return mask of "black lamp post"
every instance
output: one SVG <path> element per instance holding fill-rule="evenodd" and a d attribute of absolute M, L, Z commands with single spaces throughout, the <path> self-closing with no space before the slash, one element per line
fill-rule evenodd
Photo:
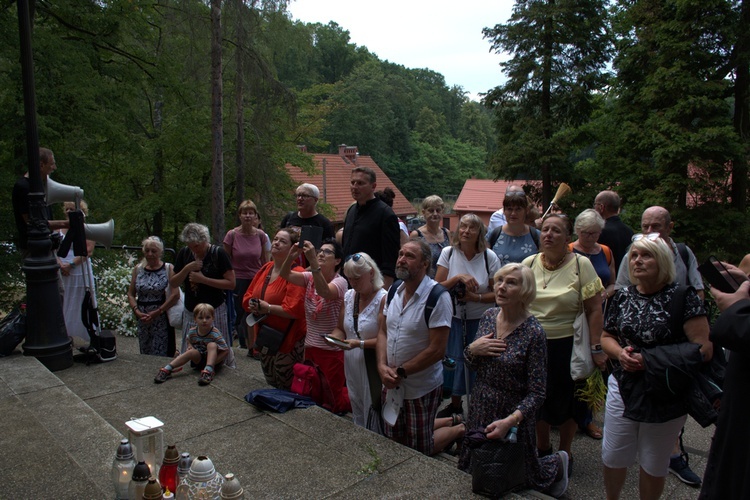
<path fill-rule="evenodd" d="M 67 336 L 58 285 L 59 266 L 52 250 L 52 243 L 48 226 L 45 196 L 41 177 L 35 99 L 34 75 L 31 42 L 30 14 L 28 0 L 17 0 L 18 11 L 26 136 L 30 188 L 29 199 L 30 217 L 28 235 L 28 246 L 29 254 L 24 261 L 23 270 L 26 275 L 27 293 L 27 336 L 23 348 L 25 355 L 34 356 L 51 371 L 61 370 L 72 366 L 73 360 L 71 341 Z"/>

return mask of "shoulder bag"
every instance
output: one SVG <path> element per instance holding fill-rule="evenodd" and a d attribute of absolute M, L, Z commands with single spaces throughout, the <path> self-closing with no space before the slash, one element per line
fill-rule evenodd
<path fill-rule="evenodd" d="M 167 310 L 167 315 L 170 326 L 180 329 L 182 326 L 182 318 L 184 310 L 184 293 L 180 287 L 178 287 L 179 293 L 179 297 L 176 303 Z M 166 296 L 168 297 L 171 293 L 171 287 L 168 282 L 166 290 Z M 169 269 L 173 268 L 173 264 L 167 264 L 167 279 L 169 276 Z"/>
<path fill-rule="evenodd" d="M 260 325 L 254 346 L 263 356 L 272 356 L 276 355 L 293 325 L 295 319 L 290 319 L 287 329 L 283 332 L 267 325 L 264 323 Z M 262 288 L 260 300 L 264 300 L 266 289 L 270 282 L 271 274 L 270 269 Z"/>
<path fill-rule="evenodd" d="M 574 381 L 583 380 L 587 379 L 593 372 L 596 367 L 591 354 L 590 337 L 589 327 L 582 298 L 582 286 L 580 272 L 579 255 L 575 255 L 578 270 L 579 288 L 579 311 L 573 324 L 574 336 L 573 346 L 571 355 L 570 372 L 571 376 Z"/>
<path fill-rule="evenodd" d="M 368 411 L 366 426 L 367 429 L 380 435 L 384 435 L 383 426 L 383 421 L 381 413 L 382 407 L 382 382 L 378 371 L 377 364 L 376 353 L 375 349 L 363 349 L 363 353 L 371 398 L 371 405 Z M 353 308 L 353 324 L 355 333 L 359 340 L 363 340 L 358 330 L 359 304 L 359 293 L 355 293 Z"/>

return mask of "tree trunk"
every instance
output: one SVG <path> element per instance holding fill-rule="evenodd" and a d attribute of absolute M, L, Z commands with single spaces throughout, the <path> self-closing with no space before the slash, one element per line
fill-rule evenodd
<path fill-rule="evenodd" d="M 211 81 L 212 95 L 211 99 L 212 121 L 212 136 L 211 140 L 212 160 L 212 173 L 211 177 L 212 191 L 212 223 L 211 232 L 213 236 L 213 241 L 218 244 L 223 240 L 225 224 L 224 219 L 224 194 L 223 171 L 223 140 L 222 107 L 223 93 L 222 84 L 221 13 L 221 0 L 211 0 Z"/>
<path fill-rule="evenodd" d="M 545 154 L 550 142 L 551 137 L 551 90 L 553 47 L 553 32 L 554 28 L 552 14 L 551 10 L 548 10 L 548 14 L 544 22 L 543 31 L 543 43 L 544 49 L 543 58 L 541 108 L 541 118 L 545 149 Z M 551 175 L 551 166 L 548 160 L 542 164 L 542 206 L 546 209 L 552 201 Z M 548 5 L 554 5 L 554 0 L 550 0 Z"/>
<path fill-rule="evenodd" d="M 237 43 L 236 54 L 236 79 L 235 86 L 236 120 L 236 187 L 237 203 L 238 207 L 245 197 L 244 193 L 245 183 L 245 144 L 244 121 L 244 85 L 243 62 L 244 55 L 243 48 L 246 40 L 244 25 L 242 21 L 243 15 L 244 4 L 243 0 L 236 0 Z"/>

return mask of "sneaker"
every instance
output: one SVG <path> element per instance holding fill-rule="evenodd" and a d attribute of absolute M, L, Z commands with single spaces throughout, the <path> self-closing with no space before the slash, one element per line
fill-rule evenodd
<path fill-rule="evenodd" d="M 162 383 L 171 378 L 172 373 L 171 371 L 164 368 L 160 368 L 159 372 L 157 374 L 154 379 L 154 382 L 158 384 Z"/>
<path fill-rule="evenodd" d="M 207 385 L 211 383 L 214 377 L 214 373 L 213 371 L 203 370 L 198 381 L 199 386 L 200 385 Z"/>
<path fill-rule="evenodd" d="M 458 407 L 452 405 L 454 404 L 450 403 L 436 414 L 436 418 L 440 418 L 451 417 L 455 414 L 459 414 L 463 415 L 463 409 L 462 402 Z"/>
<path fill-rule="evenodd" d="M 568 471 L 569 461 L 569 455 L 564 451 L 557 451 L 558 459 L 558 479 L 550 485 L 547 491 L 550 496 L 557 498 L 559 498 L 564 495 L 567 489 L 569 481 Z"/>
<path fill-rule="evenodd" d="M 537 449 L 537 454 L 538 458 L 542 458 L 553 454 L 553 449 L 551 445 L 549 448 L 545 450 Z"/>
<path fill-rule="evenodd" d="M 687 458 L 687 454 L 682 454 L 678 456 L 670 458 L 669 472 L 673 474 L 684 483 L 696 487 L 701 485 L 701 478 L 690 469 Z"/>

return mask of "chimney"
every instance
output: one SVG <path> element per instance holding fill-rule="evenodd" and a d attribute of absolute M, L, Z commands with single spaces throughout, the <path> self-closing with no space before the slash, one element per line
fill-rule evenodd
<path fill-rule="evenodd" d="M 302 144 L 296 146 L 302 153 L 306 153 L 308 152 L 307 147 L 306 145 Z"/>
<path fill-rule="evenodd" d="M 342 143 L 339 147 L 339 156 L 352 163 L 356 163 L 357 158 L 358 154 L 358 150 L 357 146 L 348 146 Z"/>

